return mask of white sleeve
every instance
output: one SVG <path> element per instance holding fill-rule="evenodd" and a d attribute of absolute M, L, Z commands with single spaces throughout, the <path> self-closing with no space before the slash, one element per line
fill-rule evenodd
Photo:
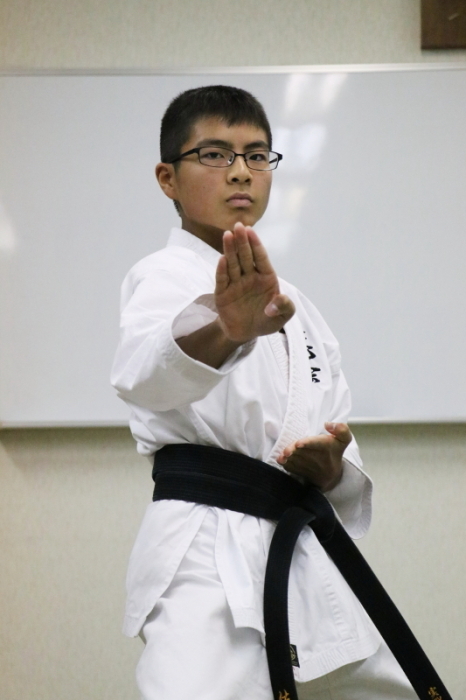
<path fill-rule="evenodd" d="M 346 449 L 343 460 L 343 475 L 338 485 L 333 489 L 325 494 L 337 513 L 348 534 L 354 539 L 360 538 L 366 533 L 370 526 L 372 511 L 372 481 L 363 470 L 358 448 L 354 438 Z"/>
<path fill-rule="evenodd" d="M 357 443 L 354 437 L 345 450 L 343 461 L 343 473 L 342 478 L 337 486 L 325 494 L 328 499 L 335 509 L 349 535 L 354 539 L 361 538 L 367 531 L 370 525 L 372 513 L 372 481 L 362 468 L 362 462 Z M 351 404 L 350 394 L 346 380 L 340 369 L 333 377 L 333 396 L 332 409 L 328 418 L 328 422 L 347 422 Z"/>
<path fill-rule="evenodd" d="M 176 343 L 176 339 L 206 325 L 216 318 L 213 295 L 205 294 L 178 270 L 176 274 L 166 270 L 155 270 L 135 282 L 129 277 L 124 283 L 122 293 L 123 298 L 120 328 L 120 339 L 111 374 L 111 382 L 121 398 L 141 407 L 154 411 L 167 411 L 202 399 L 251 351 L 254 343 L 245 344 L 236 350 L 219 369 L 215 369 L 186 355 Z"/>

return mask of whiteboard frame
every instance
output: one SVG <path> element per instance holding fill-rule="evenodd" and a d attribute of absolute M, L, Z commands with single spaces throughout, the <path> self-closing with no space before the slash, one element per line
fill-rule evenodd
<path fill-rule="evenodd" d="M 81 69 L 28 69 L 18 68 L 0 69 L 0 76 L 5 77 L 25 76 L 29 77 L 42 76 L 112 76 L 193 75 L 204 74 L 208 75 L 223 74 L 266 74 L 309 73 L 346 72 L 354 73 L 412 71 L 453 70 L 466 70 L 466 61 L 456 62 L 372 64 L 344 64 L 310 65 L 249 66 L 203 67 L 178 67 L 158 69 L 131 68 L 127 69 Z"/>
<path fill-rule="evenodd" d="M 0 424 L 0 433 L 5 430 L 32 429 L 67 429 L 80 428 L 86 429 L 93 428 L 97 429 L 110 428 L 129 428 L 128 422 L 120 421 L 96 421 L 28 421 L 14 422 L 5 421 Z M 434 418 L 422 420 L 418 419 L 397 419 L 366 417 L 348 418 L 348 425 L 352 426 L 367 425 L 440 425 L 444 426 L 453 425 L 466 425 L 466 419 L 460 418 L 456 419 Z"/>

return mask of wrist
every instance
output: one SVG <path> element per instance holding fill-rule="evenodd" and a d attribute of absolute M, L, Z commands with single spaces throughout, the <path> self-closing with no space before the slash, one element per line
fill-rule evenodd
<path fill-rule="evenodd" d="M 220 368 L 230 355 L 231 355 L 244 343 L 229 339 L 225 334 L 221 326 L 216 320 L 187 335 L 176 339 L 177 344 L 185 354 L 192 358 L 216 369 Z"/>
<path fill-rule="evenodd" d="M 336 471 L 332 478 L 328 481 L 322 489 L 323 493 L 333 490 L 339 484 L 342 479 L 343 473 L 343 464 L 341 464 L 340 468 Z"/>
<path fill-rule="evenodd" d="M 220 318 L 219 315 L 216 320 L 212 324 L 213 328 L 214 326 L 217 337 L 217 340 L 227 349 L 231 352 L 233 352 L 242 345 L 248 341 L 247 339 L 243 340 L 233 339 L 229 334 L 227 329 Z"/>

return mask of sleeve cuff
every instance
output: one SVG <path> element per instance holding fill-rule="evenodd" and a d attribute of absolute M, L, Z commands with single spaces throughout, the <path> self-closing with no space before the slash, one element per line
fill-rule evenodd
<path fill-rule="evenodd" d="M 370 525 L 372 513 L 372 498 L 373 482 L 356 462 L 360 462 L 359 456 L 356 449 L 356 461 L 351 453 L 343 458 L 343 473 L 342 478 L 336 487 L 325 494 L 337 513 L 349 535 L 354 539 L 359 539 L 366 533 Z"/>
<path fill-rule="evenodd" d="M 188 356 L 177 344 L 176 339 L 211 322 L 217 315 L 203 303 L 198 303 L 203 298 L 199 297 L 185 306 L 178 309 L 177 313 L 147 330 L 143 327 L 138 332 L 134 332 L 130 341 L 121 349 L 123 341 L 120 342 L 120 351 L 114 361 L 111 380 L 120 397 L 133 405 L 153 411 L 168 411 L 201 400 L 249 354 L 255 345 L 255 341 L 246 343 L 235 350 L 218 370 Z"/>
<path fill-rule="evenodd" d="M 225 361 L 220 368 L 215 369 L 199 361 L 192 358 L 184 353 L 176 342 L 176 339 L 189 334 L 213 322 L 218 316 L 213 294 L 204 294 L 196 299 L 181 311 L 173 320 L 171 327 L 171 333 L 173 344 L 176 348 L 175 352 L 181 356 L 189 364 L 193 363 L 207 370 L 216 374 L 225 375 L 232 371 L 240 361 L 250 354 L 256 343 L 256 340 L 248 341 L 235 350 Z"/>

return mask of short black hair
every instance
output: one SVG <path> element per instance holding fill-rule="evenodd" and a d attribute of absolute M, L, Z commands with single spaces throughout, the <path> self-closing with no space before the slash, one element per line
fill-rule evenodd
<path fill-rule="evenodd" d="M 272 149 L 272 137 L 270 125 L 264 109 L 260 102 L 250 93 L 240 88 L 222 85 L 215 85 L 191 89 L 183 92 L 173 99 L 169 105 L 162 119 L 160 137 L 160 147 L 161 161 L 167 163 L 178 157 L 184 144 L 188 141 L 194 124 L 202 118 L 217 117 L 225 122 L 229 126 L 240 124 L 247 124 L 255 126 L 263 130 L 267 137 L 269 148 Z"/>

